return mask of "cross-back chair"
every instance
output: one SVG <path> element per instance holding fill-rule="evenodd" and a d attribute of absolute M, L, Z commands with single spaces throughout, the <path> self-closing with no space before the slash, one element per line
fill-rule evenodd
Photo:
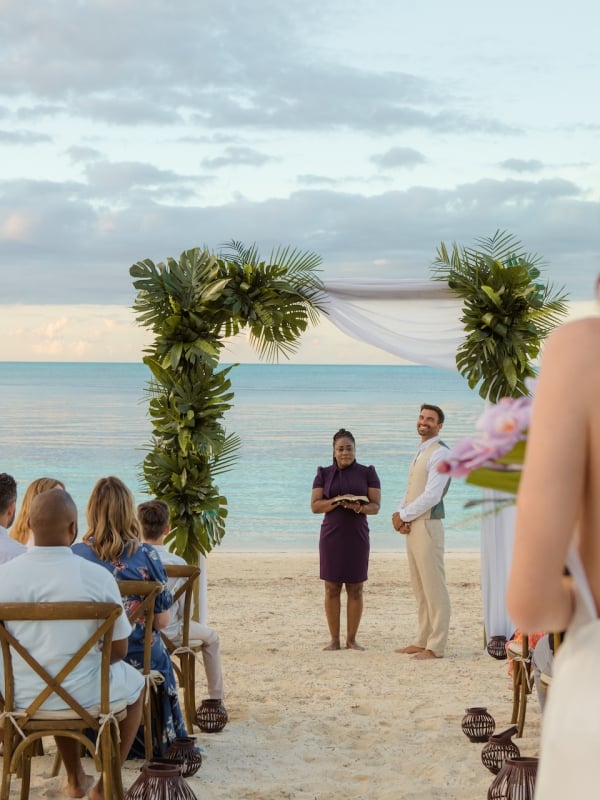
<path fill-rule="evenodd" d="M 114 623 L 123 610 L 119 604 L 78 601 L 73 602 L 23 603 L 0 603 L 0 639 L 4 671 L 4 685 L 0 702 L 4 724 L 4 752 L 0 800 L 9 800 L 11 776 L 19 771 L 22 778 L 20 800 L 28 799 L 30 786 L 31 758 L 36 745 L 44 736 L 67 737 L 78 741 L 94 759 L 96 770 L 103 775 L 104 789 L 107 796 L 122 800 L 123 796 L 119 747 L 120 736 L 118 722 L 126 716 L 126 703 L 110 704 L 110 660 Z M 64 663 L 55 675 L 50 675 L 41 662 L 33 656 L 16 635 L 10 632 L 10 623 L 71 622 L 80 620 L 97 622 L 95 630 L 73 655 L 65 657 Z M 93 708 L 84 708 L 69 691 L 64 688 L 64 683 L 84 658 L 97 648 L 101 648 L 100 668 L 98 674 L 100 705 Z M 17 708 L 15 702 L 15 679 L 18 683 L 13 658 L 16 652 L 41 679 L 44 685 L 26 708 Z M 45 710 L 43 706 L 52 696 L 59 697 L 66 710 L 60 711 Z M 86 734 L 90 730 L 95 733 L 96 742 Z"/>
<path fill-rule="evenodd" d="M 183 690 L 185 720 L 188 731 L 193 731 L 197 704 L 195 690 L 196 674 L 195 670 L 196 662 L 196 654 L 202 650 L 202 641 L 190 639 L 190 623 L 192 608 L 192 603 L 198 592 L 197 587 L 201 571 L 199 567 L 188 565 L 175 565 L 165 564 L 167 578 L 179 580 L 180 584 L 173 595 L 173 601 L 176 605 L 183 596 L 183 621 L 181 633 L 181 640 L 174 641 L 161 631 L 162 638 L 169 652 L 178 681 Z"/>
<path fill-rule="evenodd" d="M 163 726 L 161 706 L 157 696 L 157 682 L 162 682 L 162 675 L 153 670 L 151 665 L 152 657 L 152 644 L 155 601 L 163 588 L 160 582 L 137 580 L 117 580 L 129 621 L 132 625 L 138 622 L 143 622 L 145 626 L 143 662 L 142 673 L 146 681 L 143 711 L 144 745 L 146 759 L 150 760 L 153 756 L 152 727 L 153 722 L 160 738 Z"/>

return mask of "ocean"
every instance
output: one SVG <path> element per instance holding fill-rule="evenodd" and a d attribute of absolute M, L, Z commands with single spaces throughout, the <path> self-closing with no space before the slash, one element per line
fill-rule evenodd
<path fill-rule="evenodd" d="M 379 515 L 369 517 L 372 550 L 397 550 L 405 547 L 402 539 L 392 528 L 390 518 L 403 493 L 408 467 L 419 442 L 415 426 L 421 402 L 440 404 L 447 416 L 441 437 L 449 444 L 472 431 L 484 404 L 457 373 L 423 366 L 244 364 L 235 366 L 230 374 L 235 398 L 225 420 L 226 431 L 237 433 L 243 442 L 235 469 L 218 477 L 219 490 L 228 500 L 229 516 L 221 549 L 231 551 L 316 550 L 321 517 L 310 512 L 310 493 L 317 466 L 331 463 L 333 434 L 341 427 L 351 430 L 357 441 L 357 461 L 375 466 L 382 482 L 382 506 Z M 138 502 L 147 499 L 140 468 L 151 433 L 145 388 L 150 373 L 142 363 L 30 363 L 4 362 L 0 371 L 0 470 L 15 476 L 21 495 L 32 479 L 45 475 L 62 479 L 78 505 L 80 535 L 85 531 L 85 505 L 93 484 L 101 476 L 116 474 L 130 486 Z M 477 489 L 455 479 L 446 496 L 446 550 L 478 550 L 480 517 L 464 504 L 480 495 Z"/>

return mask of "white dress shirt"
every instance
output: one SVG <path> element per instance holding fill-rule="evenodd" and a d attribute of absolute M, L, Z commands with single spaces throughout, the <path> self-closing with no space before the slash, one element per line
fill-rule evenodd
<path fill-rule="evenodd" d="M 401 519 L 407 522 L 414 520 L 439 503 L 442 498 L 445 487 L 449 480 L 449 475 L 438 472 L 437 466 L 446 456 L 446 447 L 437 447 L 432 449 L 427 458 L 426 468 L 428 472 L 428 477 L 425 489 L 420 495 L 407 505 L 401 504 L 397 509 Z M 424 451 L 440 439 L 439 435 L 422 442 L 415 457 L 415 461 L 419 459 Z"/>

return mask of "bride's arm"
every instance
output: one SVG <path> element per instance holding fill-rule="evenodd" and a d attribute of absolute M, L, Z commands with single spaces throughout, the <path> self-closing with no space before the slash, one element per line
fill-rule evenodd
<path fill-rule="evenodd" d="M 565 630 L 573 614 L 573 598 L 571 588 L 563 573 L 568 546 L 580 517 L 586 476 L 588 439 L 593 407 L 592 372 L 600 372 L 600 365 L 590 354 L 599 350 L 600 320 L 582 320 L 564 326 L 551 334 L 547 342 L 535 394 L 524 469 L 517 501 L 515 544 L 507 598 L 508 611 L 516 626 L 526 632 L 541 630 Z M 592 335 L 596 338 L 594 344 L 589 340 Z"/>

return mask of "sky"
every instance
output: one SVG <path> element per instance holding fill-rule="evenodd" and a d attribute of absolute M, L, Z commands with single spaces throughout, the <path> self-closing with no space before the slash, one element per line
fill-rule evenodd
<path fill-rule="evenodd" d="M 149 336 L 135 324 L 130 265 L 148 257 L 157 263 L 198 245 L 216 251 L 232 239 L 257 245 L 263 257 L 282 244 L 321 256 L 321 278 L 428 278 L 439 243 L 469 245 L 499 229 L 508 231 L 547 263 L 542 277 L 567 290 L 577 313 L 588 306 L 600 266 L 600 72 L 597 39 L 600 9 L 595 0 L 508 0 L 496 6 L 468 0 L 405 2 L 394 0 L 218 0 L 0 0 L 0 361 L 137 361 Z M 325 320 L 305 336 L 294 361 L 395 363 L 398 359 L 350 341 Z M 229 344 L 227 360 L 256 361 L 244 337 Z"/>

